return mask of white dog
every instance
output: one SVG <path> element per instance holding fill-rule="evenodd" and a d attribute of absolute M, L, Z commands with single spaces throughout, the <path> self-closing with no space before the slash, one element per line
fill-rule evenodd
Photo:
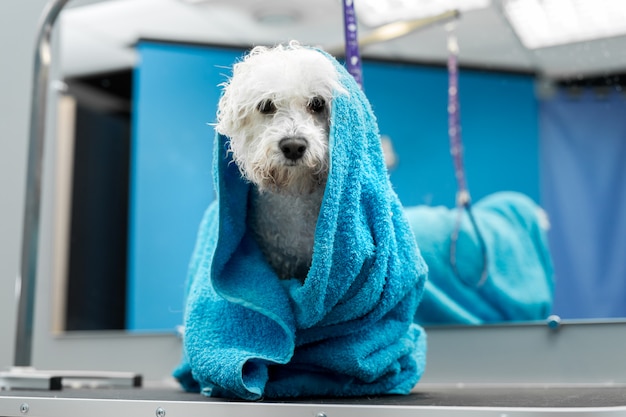
<path fill-rule="evenodd" d="M 295 278 L 304 281 L 311 265 L 316 224 L 323 196 L 329 168 L 328 136 L 333 92 L 346 93 L 338 81 L 338 74 L 332 63 L 320 52 L 292 42 L 288 45 L 280 45 L 273 48 L 256 47 L 243 60 L 234 66 L 232 78 L 225 85 L 218 109 L 217 131 L 230 139 L 230 152 L 243 177 L 253 184 L 247 222 L 267 260 L 281 279 Z"/>

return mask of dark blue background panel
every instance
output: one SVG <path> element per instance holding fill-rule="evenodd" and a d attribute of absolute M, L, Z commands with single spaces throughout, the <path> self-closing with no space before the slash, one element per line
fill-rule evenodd
<path fill-rule="evenodd" d="M 554 312 L 564 318 L 601 318 L 626 316 L 626 120 L 626 99 L 622 93 L 616 91 L 599 97 L 592 89 L 585 89 L 581 94 L 568 95 L 566 91 L 560 91 L 552 98 L 542 102 L 540 115 L 542 144 L 542 198 L 544 207 L 550 216 L 552 228 L 549 235 L 556 275 Z"/>

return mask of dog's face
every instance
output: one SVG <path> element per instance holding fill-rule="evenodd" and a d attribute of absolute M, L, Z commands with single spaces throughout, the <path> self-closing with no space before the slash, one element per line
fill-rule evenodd
<path fill-rule="evenodd" d="M 224 94 L 219 102 L 217 131 L 230 138 L 230 151 L 243 176 L 254 184 L 262 191 L 300 195 L 310 193 L 325 185 L 329 167 L 328 140 L 333 92 L 343 90 L 338 81 L 338 75 L 332 63 L 320 52 L 292 44 L 271 49 L 260 47 L 255 48 L 243 61 L 235 65 L 232 78 L 225 86 Z"/>

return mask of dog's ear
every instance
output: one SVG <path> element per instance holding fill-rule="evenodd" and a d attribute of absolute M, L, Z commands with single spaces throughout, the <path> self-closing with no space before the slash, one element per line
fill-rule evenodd
<path fill-rule="evenodd" d="M 230 137 L 237 126 L 241 126 L 243 119 L 245 119 L 245 112 L 236 104 L 229 85 L 225 85 L 223 92 L 218 104 L 217 119 L 216 129 L 219 133 Z"/>
<path fill-rule="evenodd" d="M 216 130 L 221 134 L 231 137 L 242 129 L 248 122 L 250 115 L 257 107 L 259 94 L 254 88 L 254 79 L 250 76 L 251 68 L 248 62 L 249 55 L 240 62 L 236 63 L 233 67 L 232 77 L 226 82 L 221 85 L 223 92 L 218 104 L 217 119 Z"/>
<path fill-rule="evenodd" d="M 244 106 L 234 98 L 231 91 L 227 88 L 226 88 L 218 104 L 217 119 L 216 128 L 217 132 L 224 135 L 232 138 L 236 133 L 234 132 L 240 132 L 249 122 L 250 106 Z"/>
<path fill-rule="evenodd" d="M 228 132 L 232 130 L 232 115 L 233 109 L 231 105 L 231 98 L 229 93 L 227 89 L 225 88 L 221 97 L 218 103 L 217 116 L 217 120 L 216 129 L 218 133 L 228 136 Z"/>

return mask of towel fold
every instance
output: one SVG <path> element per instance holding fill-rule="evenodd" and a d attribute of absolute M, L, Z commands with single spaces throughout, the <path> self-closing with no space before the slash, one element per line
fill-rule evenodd
<path fill-rule="evenodd" d="M 484 198 L 473 205 L 472 211 L 487 249 L 488 276 L 483 285 L 479 285 L 483 268 L 483 256 L 477 235 L 466 213 L 464 212 L 457 241 L 456 256 L 458 274 L 454 272 L 450 260 L 450 244 L 457 217 L 457 210 L 443 207 L 429 207 L 425 206 L 409 207 L 405 210 L 423 255 L 429 267 L 429 280 L 426 284 L 424 296 L 416 315 L 416 322 L 424 324 L 476 324 L 509 321 L 544 320 L 551 312 L 554 288 L 554 274 L 548 244 L 544 213 L 531 199 L 522 194 L 513 192 L 498 192 Z"/>
<path fill-rule="evenodd" d="M 320 51 L 333 63 L 339 74 L 340 82 L 347 93 L 335 93 L 332 104 L 329 140 L 330 170 L 316 230 L 312 265 L 305 281 L 279 279 L 266 261 L 246 226 L 247 203 L 251 185 L 244 181 L 226 149 L 227 137 L 216 135 L 214 166 L 217 201 L 209 207 L 200 227 L 188 277 L 183 360 L 174 374 L 186 389 L 210 395 L 250 399 L 304 396 L 349 396 L 408 393 L 424 371 L 426 346 L 424 330 L 412 321 L 424 287 L 427 269 L 399 201 L 390 184 L 383 157 L 376 120 L 368 101 L 353 79 L 335 59 Z"/>

